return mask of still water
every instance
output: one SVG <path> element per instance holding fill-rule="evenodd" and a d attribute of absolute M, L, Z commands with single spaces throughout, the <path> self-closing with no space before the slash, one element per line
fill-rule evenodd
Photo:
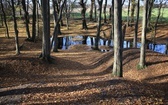
<path fill-rule="evenodd" d="M 59 40 L 59 49 L 65 50 L 68 49 L 69 46 L 76 45 L 85 44 L 89 46 L 94 46 L 95 44 L 95 39 L 97 38 L 90 36 L 66 36 L 64 37 L 60 37 Z M 166 49 L 166 45 L 164 44 L 149 44 L 148 47 L 149 49 L 154 51 L 157 52 L 165 54 Z M 113 40 L 109 40 L 101 38 L 100 38 L 99 42 L 99 46 L 108 46 L 106 47 L 111 46 L 112 48 L 113 44 Z M 125 48 L 130 48 L 132 43 L 128 41 L 124 41 L 123 46 Z M 137 48 L 140 48 L 141 47 L 141 43 L 138 42 L 137 44 Z M 99 49 L 103 52 L 109 51 L 111 50 Z"/>

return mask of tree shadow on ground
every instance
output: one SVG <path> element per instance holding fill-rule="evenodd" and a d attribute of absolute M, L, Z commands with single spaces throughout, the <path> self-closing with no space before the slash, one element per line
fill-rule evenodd
<path fill-rule="evenodd" d="M 132 101 L 136 101 L 136 99 L 144 99 L 141 101 L 149 101 L 145 99 L 150 99 L 154 101 L 155 103 L 155 98 L 162 98 L 163 96 L 159 94 L 156 93 L 158 93 L 157 90 L 154 90 L 150 88 L 150 84 L 143 83 L 132 81 L 121 79 L 113 79 L 109 80 L 105 80 L 97 81 L 75 85 L 65 86 L 42 87 L 29 87 L 18 89 L 13 89 L 5 91 L 1 91 L 0 93 L 0 97 L 4 97 L 14 95 L 19 95 L 36 94 L 40 93 L 48 94 L 52 93 L 53 94 L 60 94 L 60 93 L 64 94 L 73 93 L 81 91 L 92 91 L 91 94 L 83 94 L 85 95 L 79 93 L 77 96 L 74 94 L 76 96 L 62 97 L 62 99 L 59 99 L 59 97 L 47 98 L 39 100 L 34 99 L 33 101 L 32 99 L 32 103 L 35 102 L 36 104 L 37 100 L 40 105 L 41 104 L 44 102 L 46 103 L 44 104 L 54 104 L 52 103 L 59 104 L 90 104 L 99 103 L 100 101 L 104 101 L 109 100 L 109 102 L 113 100 L 117 101 L 115 102 L 119 102 L 123 103 L 128 101 L 126 100 L 129 99 Z M 19 104 L 23 102 L 14 102 L 10 101 L 11 102 L 3 102 L 0 104 L 7 104 L 14 103 Z M 25 98 L 25 100 L 21 100 L 24 102 L 28 102 L 29 104 L 29 100 Z M 98 89 L 98 91 L 96 92 L 91 90 Z M 166 101 L 167 99 L 167 97 L 163 97 L 165 98 Z M 61 100 L 57 102 L 56 101 L 56 100 Z M 152 97 L 150 96 L 153 95 Z"/>

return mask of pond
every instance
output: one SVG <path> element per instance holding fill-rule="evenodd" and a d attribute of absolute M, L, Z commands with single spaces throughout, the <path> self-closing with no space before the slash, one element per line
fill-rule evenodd
<path fill-rule="evenodd" d="M 92 36 L 84 36 L 80 35 L 82 36 L 78 35 L 80 36 L 69 36 L 61 37 L 57 38 L 59 39 L 59 47 L 57 48 L 64 50 L 68 49 L 70 47 L 68 46 L 76 45 L 80 45 L 85 44 L 89 46 L 94 46 L 95 44 L 95 40 L 96 38 Z M 113 40 L 109 40 L 101 38 L 100 38 L 99 42 L 99 46 L 105 46 L 107 48 L 107 47 L 111 48 L 111 49 L 105 49 L 102 47 L 100 47 L 100 50 L 103 52 L 111 51 L 112 50 L 113 44 Z M 165 54 L 166 49 L 166 47 L 167 49 L 166 44 L 154 44 L 150 43 L 148 46 L 149 49 L 159 53 L 161 53 Z M 123 46 L 123 48 L 131 48 L 131 46 L 132 42 L 128 41 L 124 41 Z M 138 42 L 137 44 L 137 48 L 140 48 L 141 47 L 141 43 Z"/>

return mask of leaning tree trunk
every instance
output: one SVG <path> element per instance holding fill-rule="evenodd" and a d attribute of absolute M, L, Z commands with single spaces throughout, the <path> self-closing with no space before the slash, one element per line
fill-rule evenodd
<path fill-rule="evenodd" d="M 49 4 L 50 0 L 41 0 L 42 6 L 42 13 L 43 19 L 42 17 L 43 23 L 43 28 L 42 43 L 42 52 L 41 57 L 47 61 L 50 61 L 50 5 Z"/>
<path fill-rule="evenodd" d="M 100 33 L 101 29 L 100 31 L 101 27 L 101 18 L 102 10 L 102 6 L 103 0 L 99 0 L 101 1 L 97 0 L 99 5 L 99 12 L 98 10 L 99 14 L 98 20 L 97 31 L 95 43 L 95 50 L 98 50 L 99 49 L 98 46 L 99 41 L 100 37 Z"/>
<path fill-rule="evenodd" d="M 104 14 L 104 23 L 107 23 L 106 14 L 107 1 L 108 0 L 105 0 L 104 11 L 103 10 Z"/>
<path fill-rule="evenodd" d="M 137 12 L 136 17 L 135 30 L 133 43 L 133 47 L 136 48 L 137 48 L 137 42 L 138 30 L 139 16 L 139 10 L 140 6 L 139 8 L 140 4 L 140 0 L 138 0 L 137 3 L 137 10 L 136 8 Z"/>
<path fill-rule="evenodd" d="M 25 22 L 26 28 L 27 38 L 30 39 L 31 38 L 29 28 L 29 21 L 28 10 L 27 12 L 26 7 L 25 0 L 22 0 L 22 6 L 24 13 Z"/>
<path fill-rule="evenodd" d="M 33 4 L 33 18 L 32 22 L 33 20 L 32 25 L 32 41 L 35 42 L 36 36 L 36 2 L 37 4 L 36 0 L 32 0 Z"/>
<path fill-rule="evenodd" d="M 58 40 L 59 29 L 60 27 L 59 22 L 61 21 L 62 17 L 62 13 L 64 6 L 66 2 L 66 0 L 64 0 L 61 6 L 60 7 L 59 13 L 57 17 L 57 13 L 56 13 L 54 5 L 53 5 L 54 11 L 54 16 L 56 24 L 54 28 L 53 36 L 51 44 L 51 48 L 52 46 L 54 41 L 54 45 L 53 52 L 58 52 L 58 43 L 59 45 Z M 55 1 L 53 0 L 53 4 L 56 4 L 55 3 Z"/>
<path fill-rule="evenodd" d="M 2 0 L 0 0 L 2 12 L 4 17 L 4 21 L 6 30 L 7 38 L 9 38 L 9 32 L 7 22 L 6 18 L 6 14 L 4 10 L 4 6 L 3 5 Z"/>
<path fill-rule="evenodd" d="M 18 33 L 19 33 L 17 29 L 17 25 L 15 13 L 14 0 L 11 0 L 12 4 L 12 8 L 13 16 L 14 25 L 15 37 L 15 41 L 16 45 L 15 43 L 16 49 L 16 53 L 17 55 L 20 54 L 19 43 L 18 37 Z"/>
<path fill-rule="evenodd" d="M 141 44 L 140 55 L 140 59 L 139 63 L 138 68 L 141 69 L 145 68 L 145 62 L 146 64 L 145 55 L 146 57 L 145 50 L 146 52 L 145 48 L 146 42 L 145 43 L 146 39 L 146 35 L 147 21 L 147 16 L 148 10 L 147 12 L 148 8 L 147 10 L 148 6 L 148 0 L 146 0 L 145 3 L 143 10 L 143 16 L 142 25 L 142 29 Z"/>
<path fill-rule="evenodd" d="M 156 35 L 157 33 L 156 34 L 157 29 L 157 25 L 161 14 L 161 9 L 163 5 L 162 2 L 163 4 L 163 0 L 161 0 L 160 3 L 158 10 L 158 15 L 155 22 L 154 29 L 153 44 L 155 44 Z M 153 50 L 154 50 L 154 49 L 153 48 Z"/>
<path fill-rule="evenodd" d="M 113 75 L 116 76 L 121 77 L 123 76 L 122 65 L 122 43 L 123 45 L 122 38 L 123 38 L 122 35 L 122 0 L 114 0 L 114 7 L 115 5 L 114 10 L 114 56 L 113 71 Z"/>

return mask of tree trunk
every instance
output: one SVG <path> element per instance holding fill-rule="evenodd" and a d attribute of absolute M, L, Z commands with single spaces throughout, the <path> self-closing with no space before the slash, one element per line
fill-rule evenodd
<path fill-rule="evenodd" d="M 95 50 L 96 50 L 100 49 L 98 48 L 98 44 L 100 39 L 100 33 L 101 29 L 100 31 L 101 27 L 101 18 L 102 10 L 102 6 L 103 0 L 99 0 L 101 1 L 97 0 L 99 5 L 99 9 L 98 13 L 99 11 L 98 23 L 97 28 L 97 32 L 95 42 Z"/>
<path fill-rule="evenodd" d="M 59 22 L 61 21 L 62 17 L 62 13 L 64 6 L 66 2 L 66 0 L 63 1 L 62 5 L 61 5 L 59 10 L 59 14 L 57 14 L 55 8 L 54 4 L 55 4 L 57 3 L 53 0 L 54 16 L 56 24 L 54 28 L 53 37 L 52 36 L 51 48 L 53 44 L 54 41 L 54 45 L 53 52 L 58 52 L 58 43 L 59 45 L 58 40 L 58 34 L 61 34 L 59 32 L 60 26 Z"/>
<path fill-rule="evenodd" d="M 2 12 L 3 14 L 5 26 L 6 30 L 7 38 L 9 38 L 9 32 L 7 22 L 6 18 L 6 14 L 4 10 L 4 6 L 3 5 L 2 0 L 0 0 Z"/>
<path fill-rule="evenodd" d="M 94 20 L 93 19 L 93 8 L 95 1 L 96 0 L 91 0 L 91 4 L 90 11 L 90 21 Z"/>
<path fill-rule="evenodd" d="M 148 6 L 148 0 L 146 0 L 144 5 L 143 12 L 142 28 L 141 45 L 140 54 L 140 58 L 139 67 L 137 68 L 141 69 L 145 68 L 146 64 L 145 66 L 146 60 L 145 61 L 146 52 L 145 54 L 146 49 L 145 48 L 146 44 L 145 40 L 146 42 L 146 35 L 147 21 L 147 16 L 148 10 L 147 12 L 148 8 L 147 10 Z"/>
<path fill-rule="evenodd" d="M 150 24 L 151 16 L 153 5 L 153 4 L 155 0 L 150 0 L 148 4 L 148 8 L 147 21 L 147 28 L 150 28 Z"/>
<path fill-rule="evenodd" d="M 127 26 L 128 28 L 130 24 L 129 23 L 130 18 L 129 20 L 130 7 L 130 0 L 128 2 L 128 6 L 127 19 Z"/>
<path fill-rule="evenodd" d="M 15 13 L 14 0 L 11 0 L 12 4 L 12 9 L 13 15 L 14 27 L 15 35 L 15 39 L 16 53 L 17 55 L 20 54 L 19 43 L 18 37 L 18 33 L 19 33 L 17 29 L 17 25 Z"/>
<path fill-rule="evenodd" d="M 67 30 L 69 30 L 69 24 L 70 12 L 70 0 L 67 2 L 69 2 L 69 6 L 66 2 L 65 12 L 66 10 L 66 22 Z"/>
<path fill-rule="evenodd" d="M 123 36 L 122 38 L 122 0 L 114 0 L 114 7 L 115 5 L 114 10 L 114 58 L 113 71 L 113 75 L 116 76 L 121 77 L 123 76 L 122 65 L 122 42 L 123 44 L 122 40 Z"/>
<path fill-rule="evenodd" d="M 79 4 L 80 4 L 82 8 L 81 12 L 82 18 L 82 29 L 83 29 L 87 30 L 88 28 L 87 27 L 85 13 L 86 15 L 86 2 L 83 1 L 85 0 L 80 0 Z"/>
<path fill-rule="evenodd" d="M 42 13 L 43 19 L 42 17 L 43 21 L 43 28 L 42 43 L 42 55 L 41 56 L 44 60 L 49 61 L 50 61 L 50 5 L 49 4 L 50 0 L 41 0 L 42 6 Z"/>
<path fill-rule="evenodd" d="M 94 17 L 95 19 L 93 20 L 97 22 L 97 7 L 96 2 L 95 0 L 94 7 Z"/>
<path fill-rule="evenodd" d="M 0 15 L 1 19 L 1 26 L 3 26 L 3 15 L 2 14 Z"/>
<path fill-rule="evenodd" d="M 39 39 L 39 1 L 37 0 L 36 13 L 37 14 L 36 19 L 37 23 L 36 24 L 36 35 Z"/>
<path fill-rule="evenodd" d="M 135 7 L 135 0 L 131 0 L 131 23 L 135 22 L 134 21 L 134 17 Z"/>
<path fill-rule="evenodd" d="M 138 31 L 139 17 L 139 12 L 140 0 L 138 0 L 137 3 L 137 12 L 136 17 L 135 30 L 133 43 L 133 47 L 136 48 L 137 48 L 137 41 Z"/>
<path fill-rule="evenodd" d="M 111 39 L 114 39 L 114 0 L 112 0 L 111 15 L 111 21 L 112 23 L 111 34 L 110 37 L 111 35 Z"/>
<path fill-rule="evenodd" d="M 106 14 L 107 1 L 108 0 L 105 0 L 104 11 L 104 23 L 107 23 Z"/>
<path fill-rule="evenodd" d="M 31 38 L 29 28 L 29 21 L 28 10 L 27 12 L 26 7 L 25 0 L 22 0 L 22 6 L 24 13 L 25 22 L 26 28 L 27 38 L 30 39 Z"/>
<path fill-rule="evenodd" d="M 33 4 L 33 18 L 32 22 L 33 20 L 32 25 L 32 41 L 35 42 L 36 36 L 36 0 L 32 0 Z"/>
<path fill-rule="evenodd" d="M 157 25 L 161 14 L 161 10 L 163 5 L 162 2 L 163 4 L 163 0 L 161 0 L 160 3 L 158 10 L 158 15 L 156 19 L 154 27 L 154 31 L 153 44 L 155 44 L 155 39 L 157 32 L 156 34 L 157 29 Z"/>

